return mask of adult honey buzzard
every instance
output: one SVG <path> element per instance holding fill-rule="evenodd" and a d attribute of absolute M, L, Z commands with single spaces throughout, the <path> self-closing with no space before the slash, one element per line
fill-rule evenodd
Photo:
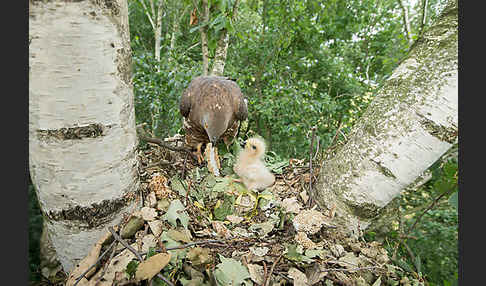
<path fill-rule="evenodd" d="M 184 119 L 183 125 L 185 130 L 185 143 L 190 146 L 197 149 L 196 153 L 200 164 L 203 159 L 201 152 L 201 148 L 203 144 L 211 143 L 211 147 L 216 147 L 217 142 L 222 138 L 227 147 L 233 140 L 237 133 L 240 122 L 247 119 L 248 115 L 247 102 L 242 93 L 238 85 L 233 81 L 225 77 L 215 76 L 199 76 L 194 78 L 181 96 L 179 110 Z"/>

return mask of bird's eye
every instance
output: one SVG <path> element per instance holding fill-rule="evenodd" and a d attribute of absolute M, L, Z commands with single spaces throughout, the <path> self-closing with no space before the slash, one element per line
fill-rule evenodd
<path fill-rule="evenodd" d="M 256 146 L 252 145 L 251 144 L 252 149 L 256 150 Z"/>

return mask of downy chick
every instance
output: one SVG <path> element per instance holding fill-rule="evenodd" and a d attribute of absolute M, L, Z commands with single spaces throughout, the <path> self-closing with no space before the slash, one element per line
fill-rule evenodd
<path fill-rule="evenodd" d="M 262 158 L 266 150 L 266 146 L 263 140 L 259 138 L 254 137 L 248 139 L 244 148 L 238 155 L 238 157 L 233 169 L 240 177 L 247 189 L 252 190 L 262 190 L 274 184 L 275 180 L 274 175 L 267 169 L 262 160 Z"/>

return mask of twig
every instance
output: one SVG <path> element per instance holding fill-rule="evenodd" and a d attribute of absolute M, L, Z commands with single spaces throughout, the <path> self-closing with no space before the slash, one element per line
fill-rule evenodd
<path fill-rule="evenodd" d="M 141 139 L 148 142 L 153 143 L 170 150 L 173 151 L 182 151 L 186 152 L 191 153 L 191 150 L 185 147 L 178 147 L 172 146 L 157 138 L 152 138 L 141 135 L 140 138 Z"/>
<path fill-rule="evenodd" d="M 264 286 L 268 286 L 270 282 L 272 273 L 273 273 L 275 267 L 280 260 L 282 258 L 283 254 L 281 254 L 272 265 L 271 269 L 270 270 L 269 274 L 267 278 L 264 282 Z"/>
<path fill-rule="evenodd" d="M 140 254 L 127 243 L 117 234 L 111 226 L 108 229 L 112 234 L 116 240 L 117 240 L 124 246 L 134 254 L 140 262 L 144 261 Z"/>
<path fill-rule="evenodd" d="M 172 282 L 159 273 L 158 272 L 157 277 L 158 277 L 164 281 L 166 283 L 171 286 L 175 286 Z"/>
<path fill-rule="evenodd" d="M 336 140 L 341 129 L 343 125 L 343 122 L 341 121 L 332 140 L 330 145 L 328 146 L 330 146 L 334 145 L 335 141 Z"/>
<path fill-rule="evenodd" d="M 100 281 L 102 279 L 106 272 L 111 260 L 112 260 L 116 251 L 116 247 L 118 243 L 115 239 L 114 241 L 115 245 L 114 245 L 112 253 L 111 253 L 109 258 L 105 264 L 105 266 L 98 279 L 96 280 Z"/>
<path fill-rule="evenodd" d="M 76 286 L 83 277 L 94 267 L 98 264 L 98 263 L 114 245 L 116 241 L 113 241 L 110 245 L 98 258 L 94 264 L 93 264 L 78 277 L 75 282 L 73 286 Z"/>
<path fill-rule="evenodd" d="M 312 187 L 312 179 L 313 175 L 312 162 L 313 144 L 314 146 L 315 135 L 317 127 L 315 126 L 313 126 L 311 130 L 312 130 L 312 135 L 309 153 L 309 165 L 310 171 L 309 190 L 309 195 L 310 197 L 308 201 L 307 202 L 307 206 L 309 207 L 313 204 L 314 198 Z"/>
<path fill-rule="evenodd" d="M 261 286 L 265 286 L 265 284 L 268 278 L 267 266 L 265 262 L 266 261 L 263 261 L 264 273 L 264 278 L 263 282 Z"/>
<path fill-rule="evenodd" d="M 339 271 L 352 271 L 369 270 L 379 268 L 383 268 L 379 266 L 369 266 L 367 267 L 349 268 L 333 268 L 321 270 L 318 272 L 322 272 Z"/>
<path fill-rule="evenodd" d="M 112 227 L 107 228 L 109 229 L 109 230 L 112 234 L 116 240 L 117 240 L 124 246 L 134 254 L 140 262 L 143 262 L 143 259 L 141 255 L 134 249 L 128 244 L 117 234 L 116 233 Z M 172 286 L 176 286 L 168 280 L 162 275 L 160 273 L 156 275 L 169 285 Z"/>
<path fill-rule="evenodd" d="M 223 242 L 223 240 L 207 240 L 203 241 L 200 241 L 189 243 L 183 245 L 172 247 L 166 248 L 166 251 L 178 249 L 181 249 L 196 245 L 202 244 L 213 243 Z M 155 252 L 166 252 L 161 249 L 156 249 Z M 139 255 L 143 256 L 145 255 L 149 252 L 144 252 Z"/>
<path fill-rule="evenodd" d="M 450 189 L 449 191 L 445 192 L 438 196 L 428 208 L 416 219 L 414 223 L 408 230 L 405 235 L 408 235 L 414 229 L 417 224 L 425 214 L 426 213 L 435 206 L 442 197 L 452 192 L 451 191 Z M 457 187 L 457 183 L 452 187 L 452 191 L 453 190 Z"/>

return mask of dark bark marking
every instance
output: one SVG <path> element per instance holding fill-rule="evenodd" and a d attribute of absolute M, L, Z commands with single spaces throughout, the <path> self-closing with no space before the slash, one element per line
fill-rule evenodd
<path fill-rule="evenodd" d="M 108 125 L 104 126 L 100 124 L 91 124 L 86 126 L 76 127 L 63 128 L 50 130 L 37 130 L 37 135 L 39 140 L 47 141 L 54 138 L 60 140 L 77 140 L 85 138 L 94 138 L 104 136 L 106 129 L 112 128 L 112 125 Z"/>

